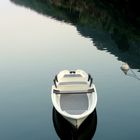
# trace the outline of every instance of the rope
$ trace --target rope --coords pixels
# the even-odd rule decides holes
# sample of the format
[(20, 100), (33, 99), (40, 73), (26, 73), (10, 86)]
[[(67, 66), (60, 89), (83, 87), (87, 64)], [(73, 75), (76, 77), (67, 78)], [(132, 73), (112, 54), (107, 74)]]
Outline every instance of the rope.
[(126, 75), (136, 78), (138, 80), (140, 80), (140, 79), (130, 67), (130, 71), (132, 72), (132, 75), (128, 74)]

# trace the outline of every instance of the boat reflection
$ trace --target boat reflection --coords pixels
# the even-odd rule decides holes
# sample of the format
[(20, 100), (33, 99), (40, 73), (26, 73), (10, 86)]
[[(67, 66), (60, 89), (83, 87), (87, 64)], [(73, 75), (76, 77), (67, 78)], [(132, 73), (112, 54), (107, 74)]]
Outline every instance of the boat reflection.
[(67, 120), (63, 118), (63, 116), (58, 113), (54, 107), (53, 108), (52, 112), (52, 116), (54, 127), (55, 129), (57, 134), (61, 140), (91, 140), (93, 137), (95, 133), (97, 124), (97, 117), (96, 108), (93, 113), (91, 113), (78, 129), (77, 129), (70, 124)]

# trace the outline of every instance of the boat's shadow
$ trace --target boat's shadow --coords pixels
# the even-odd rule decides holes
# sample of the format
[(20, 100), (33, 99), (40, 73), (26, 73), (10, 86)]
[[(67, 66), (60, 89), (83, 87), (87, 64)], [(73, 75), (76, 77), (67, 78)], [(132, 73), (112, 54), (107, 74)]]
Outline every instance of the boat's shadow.
[(80, 129), (73, 128), (75, 127), (71, 125), (67, 120), (63, 118), (63, 116), (58, 113), (54, 107), (52, 111), (52, 116), (54, 127), (56, 131), (57, 134), (61, 140), (91, 140), (93, 137), (95, 133), (97, 124), (97, 117), (96, 108), (93, 113), (89, 115), (85, 121), (83, 122), (79, 128)]

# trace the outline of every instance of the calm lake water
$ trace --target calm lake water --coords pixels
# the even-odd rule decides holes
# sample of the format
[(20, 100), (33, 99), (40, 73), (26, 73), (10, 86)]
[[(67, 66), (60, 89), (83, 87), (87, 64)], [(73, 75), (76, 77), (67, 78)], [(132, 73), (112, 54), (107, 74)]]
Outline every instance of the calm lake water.
[[(97, 90), (98, 102), (96, 109), (97, 119), (97, 126), (93, 134), (94, 135), (92, 139), (97, 140), (136, 140), (140, 139), (140, 132), (139, 134), (140, 126), (140, 80), (136, 79), (134, 75), (130, 76), (124, 75), (120, 68), (124, 60), (131, 64), (133, 70), (138, 77), (140, 77), (139, 68), (140, 70), (140, 59), (139, 55), (132, 54), (129, 52), (122, 53), (116, 46), (118, 45), (111, 38), (109, 34), (96, 30), (97, 29), (90, 30), (80, 27), (78, 28), (67, 23), (61, 22), (46, 16), (40, 14), (28, 8), (18, 6), (8, 0), (0, 1), (0, 140), (57, 140), (59, 137), (55, 130), (53, 118), (53, 106), (51, 100), (51, 87), (55, 74), (64, 69), (82, 69), (88, 72), (93, 76)], [(86, 37), (81, 33), (82, 31), (87, 33)], [(93, 34), (92, 38), (88, 34)]]

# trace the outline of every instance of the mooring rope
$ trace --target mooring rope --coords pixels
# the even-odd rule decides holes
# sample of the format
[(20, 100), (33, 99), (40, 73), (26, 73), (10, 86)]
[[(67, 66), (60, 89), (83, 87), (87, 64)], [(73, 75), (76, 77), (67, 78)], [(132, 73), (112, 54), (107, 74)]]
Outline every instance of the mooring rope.
[[(133, 77), (137, 79), (138, 80), (140, 80), (140, 79), (132, 69), (130, 67), (130, 71), (133, 73)], [(126, 74), (129, 76), (131, 75)]]

